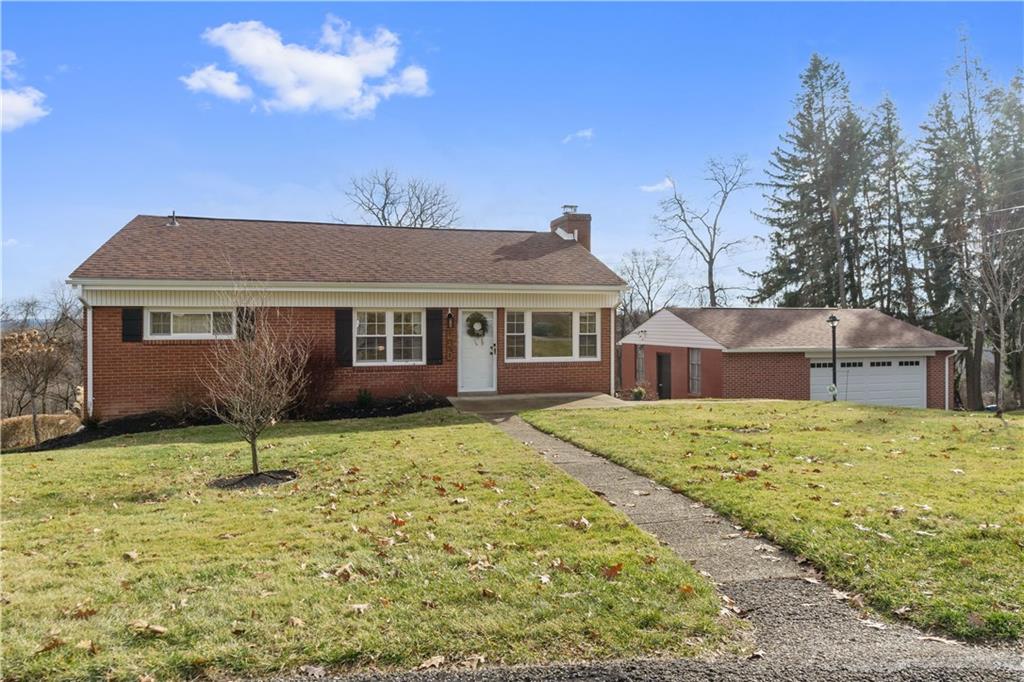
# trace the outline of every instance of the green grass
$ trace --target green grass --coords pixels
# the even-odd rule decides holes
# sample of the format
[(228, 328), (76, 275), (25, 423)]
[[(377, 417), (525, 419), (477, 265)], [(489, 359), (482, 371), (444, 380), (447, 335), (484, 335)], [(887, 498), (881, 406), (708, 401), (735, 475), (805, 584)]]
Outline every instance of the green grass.
[(862, 594), (868, 604), (883, 612), (903, 616), (922, 628), (936, 628), (964, 638), (1013, 639), (1024, 636), (1024, 420), (1017, 415), (1006, 428), (991, 416), (822, 403), (781, 401), (685, 403), (615, 410), (537, 411), (523, 416), (535, 426), (646, 475), (707, 504), (812, 561), (836, 584)]
[[(400, 418), (279, 425), (267, 433), (262, 467), (297, 469), (302, 478), (278, 488), (225, 492), (206, 487), (213, 478), (246, 471), (248, 452), (226, 427), (199, 427), (116, 438), (58, 452), (3, 456), (3, 675), (6, 680), (182, 678), (268, 673), (313, 664), (346, 670), (360, 667), (411, 668), (438, 654), (450, 665), (481, 654), (491, 664), (656, 654), (699, 655), (733, 646), (735, 622), (720, 617), (717, 593), (694, 570), (573, 480), (491, 426), (448, 409)], [(603, 569), (622, 563), (621, 574), (608, 580)], [(584, 531), (570, 525), (583, 515), (592, 525)]]

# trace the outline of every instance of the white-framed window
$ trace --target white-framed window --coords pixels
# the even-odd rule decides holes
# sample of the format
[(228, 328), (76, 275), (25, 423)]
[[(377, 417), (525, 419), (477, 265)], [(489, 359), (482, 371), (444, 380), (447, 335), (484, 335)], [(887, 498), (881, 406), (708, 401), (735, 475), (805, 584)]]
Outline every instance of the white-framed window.
[(234, 309), (164, 309), (154, 308), (145, 310), (144, 321), (144, 340), (168, 340), (234, 339), (236, 335), (236, 314)]
[(701, 391), (701, 349), (697, 348), (689, 348), (689, 393), (692, 395), (700, 395)]
[(505, 314), (505, 361), (597, 361), (600, 357), (600, 317), (597, 311), (545, 310), (507, 310)]
[(355, 351), (354, 366), (395, 364), (424, 364), (426, 352), (426, 337), (424, 332), (425, 314), (423, 310), (356, 310), (353, 328), (353, 344)]

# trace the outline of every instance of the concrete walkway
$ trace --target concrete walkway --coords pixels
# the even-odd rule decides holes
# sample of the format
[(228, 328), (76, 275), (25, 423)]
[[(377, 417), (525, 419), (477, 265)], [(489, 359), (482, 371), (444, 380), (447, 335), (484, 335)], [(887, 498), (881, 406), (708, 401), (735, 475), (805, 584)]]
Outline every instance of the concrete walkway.
[(752, 623), (755, 647), (763, 652), (757, 664), (763, 668), (811, 669), (834, 672), (822, 679), (841, 679), (840, 671), (877, 675), (876, 679), (899, 672), (921, 672), (921, 679), (1024, 679), (1024, 654), (1019, 647), (986, 648), (930, 638), (912, 627), (867, 616), (853, 608), (807, 566), (774, 545), (748, 535), (712, 510), (611, 462), (537, 430), (516, 415), (490, 418), (499, 429), (536, 449), (546, 459), (566, 471), (695, 566), (718, 586), (742, 617)]

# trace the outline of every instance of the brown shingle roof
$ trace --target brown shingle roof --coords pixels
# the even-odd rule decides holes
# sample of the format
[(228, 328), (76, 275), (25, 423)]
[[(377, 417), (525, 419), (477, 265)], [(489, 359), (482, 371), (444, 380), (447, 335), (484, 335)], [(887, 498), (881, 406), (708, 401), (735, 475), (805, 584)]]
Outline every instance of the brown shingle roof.
[(140, 215), (124, 226), (71, 274), (71, 279), (90, 278), (202, 281), (248, 280), (276, 282), (342, 283), (517, 284), (604, 286), (622, 286), (622, 280), (581, 245), (548, 232), (493, 230), (391, 228), (321, 223), (178, 217), (179, 226), (169, 226), (167, 217)]
[(761, 348), (768, 349), (831, 349), (831, 332), (825, 318), (834, 313), (840, 320), (837, 329), (837, 348), (960, 348), (959, 343), (872, 309), (737, 308), (670, 308), (671, 312), (681, 319), (729, 349)]

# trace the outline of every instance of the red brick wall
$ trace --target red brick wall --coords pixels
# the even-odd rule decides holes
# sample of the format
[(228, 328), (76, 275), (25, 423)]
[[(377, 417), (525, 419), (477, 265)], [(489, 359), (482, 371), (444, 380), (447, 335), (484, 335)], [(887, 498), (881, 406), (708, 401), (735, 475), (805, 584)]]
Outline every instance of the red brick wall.
[[(699, 395), (689, 394), (689, 348), (684, 348), (646, 344), (644, 348), (645, 368), (645, 379), (644, 384), (653, 399), (657, 394), (657, 355), (662, 352), (671, 354), (671, 398), (708, 397), (722, 397), (722, 373), (721, 366), (722, 351), (713, 349), (701, 349), (701, 391)], [(636, 344), (622, 344), (622, 388), (627, 391), (636, 386)]]
[[(125, 343), (121, 341), (121, 307), (98, 307), (93, 309), (94, 412), (101, 420), (153, 411), (173, 410), (183, 401), (196, 402), (202, 400), (203, 392), (199, 377), (208, 365), (207, 349), (214, 341), (161, 340)], [(293, 332), (311, 338), (313, 366), (321, 370), (312, 380), (323, 383), (325, 399), (340, 402), (353, 401), (360, 388), (368, 388), (375, 398), (394, 397), (417, 391), (440, 395), (454, 395), (457, 388), (457, 330), (444, 326), (444, 352), (442, 364), (389, 367), (338, 367), (334, 357), (335, 320), (333, 308), (281, 308), (281, 323), (289, 325)]]
[(611, 385), (610, 349), (611, 309), (606, 307), (600, 311), (599, 348), (600, 359), (596, 361), (560, 362), (505, 362), (504, 336), (505, 310), (500, 307), (497, 312), (498, 376), (498, 393), (516, 393), (609, 392)]
[(773, 398), (799, 400), (810, 400), (810, 377), (809, 360), (801, 353), (724, 353), (722, 357), (723, 378), (722, 395), (727, 398)]
[[(214, 341), (161, 340), (125, 343), (121, 341), (121, 307), (98, 307), (93, 309), (93, 347), (94, 363), (93, 412), (100, 420), (147, 412), (173, 410), (185, 402), (195, 403), (202, 400), (203, 392), (199, 376), (208, 366), (207, 350)], [(334, 357), (334, 308), (277, 308), (282, 323), (313, 341), (313, 365), (321, 370), (313, 379), (324, 387), (324, 399), (339, 402), (353, 401), (361, 388), (366, 388), (377, 398), (397, 397), (414, 391), (445, 396), (457, 394), (458, 326), (450, 327), (444, 317), (443, 364), (376, 367), (338, 367)], [(601, 310), (601, 357), (599, 361), (578, 362), (504, 363), (504, 311), (499, 309), (496, 333), (499, 353), (498, 366), (498, 392), (503, 393), (608, 391), (610, 385), (609, 348), (607, 334), (611, 320), (610, 309)], [(458, 310), (452, 307), (451, 311), (458, 320)]]
[[(951, 410), (954, 404), (953, 392), (955, 375), (952, 360), (953, 352), (940, 352), (935, 355), (927, 358), (927, 385), (926, 392), (927, 408), (945, 409), (947, 405), (946, 399), (948, 395), (948, 405)], [(945, 371), (948, 366), (948, 392), (946, 392), (946, 376)]]

